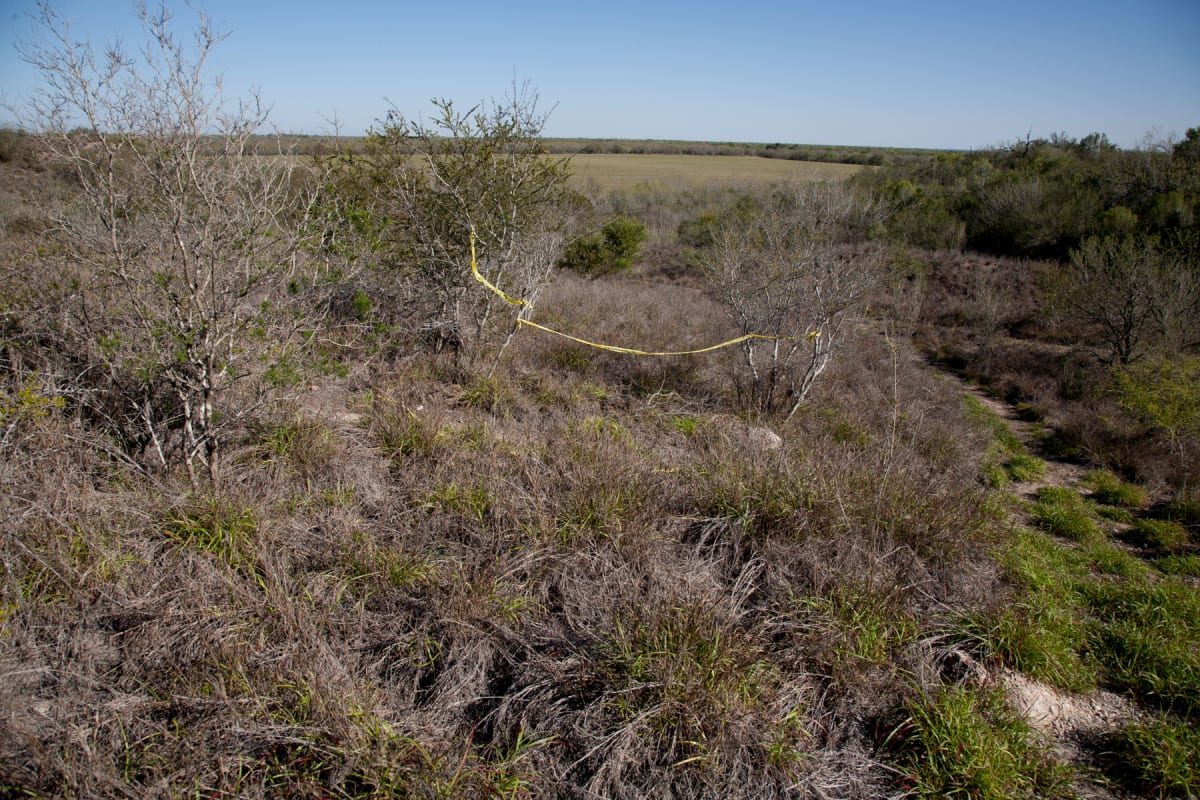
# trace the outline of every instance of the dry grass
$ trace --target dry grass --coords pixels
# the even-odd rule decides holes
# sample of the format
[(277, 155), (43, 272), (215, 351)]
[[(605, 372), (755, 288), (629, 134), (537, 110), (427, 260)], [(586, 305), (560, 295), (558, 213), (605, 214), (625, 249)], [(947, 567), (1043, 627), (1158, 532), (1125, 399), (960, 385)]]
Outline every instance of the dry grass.
[[(988, 549), (1006, 536), (979, 476), (992, 434), (965, 414), (959, 387), (928, 368), (895, 329), (901, 321), (882, 314), (854, 334), (803, 410), (786, 423), (741, 410), (731, 353), (643, 360), (594, 350), (539, 332), (521, 331), (494, 375), (463, 375), (443, 355), (410, 351), (346, 329), (334, 356), (340, 363), (251, 414), (232, 443), (226, 478), (200, 493), (180, 473), (147, 474), (71, 402), (69, 381), (20, 360), (19, 339), (6, 327), (0, 382), (9, 406), (0, 465), (0, 510), (7, 522), (0, 546), (0, 793), (53, 797), (229, 797), (870, 798), (966, 785), (962, 774), (996, 741), (1019, 754), (995, 767), (1014, 791), (1052, 783), (1053, 771), (992, 695), (963, 688), (947, 664), (969, 638), (960, 621), (1008, 596)], [(593, 282), (566, 273), (544, 294), (535, 319), (586, 338), (653, 349), (688, 349), (729, 338), (731, 324), (690, 278), (646, 269)], [(936, 749), (938, 737), (959, 737), (962, 759), (932, 772), (916, 762)]]
[[(488, 388), (447, 382), (416, 360), (287, 406), (246, 431), (230, 481), (207, 496), (190, 496), (171, 476), (153, 484), (86, 456), (88, 446), (48, 419), (12, 459), (25, 461), (4, 504), (13, 534), (3, 540), (3, 785), (49, 795), (171, 797), (196, 791), (213, 796), (659, 796), (786, 797), (821, 786), (868, 798), (891, 780), (872, 758), (876, 733), (864, 720), (895, 705), (909, 679), (912, 646), (939, 626), (929, 608), (965, 602), (984, 587), (963, 584), (984, 529), (977, 488), (954, 468), (969, 430), (956, 397), (870, 335), (863, 335), (857, 361), (837, 377), (842, 388), (784, 431), (780, 450), (764, 450), (748, 424), (725, 411), (729, 397), (719, 360), (663, 366), (576, 354), (532, 335)], [(604, 297), (619, 297), (626, 313), (604, 323), (600, 334), (669, 332), (681, 342), (721, 328), (717, 319), (688, 330), (673, 288), (651, 298), (627, 285), (567, 284), (558, 299), (579, 320)], [(667, 316), (639, 320), (638, 296)], [(849, 425), (862, 433), (851, 441), (837, 433)], [(333, 414), (323, 398), (345, 398)]]

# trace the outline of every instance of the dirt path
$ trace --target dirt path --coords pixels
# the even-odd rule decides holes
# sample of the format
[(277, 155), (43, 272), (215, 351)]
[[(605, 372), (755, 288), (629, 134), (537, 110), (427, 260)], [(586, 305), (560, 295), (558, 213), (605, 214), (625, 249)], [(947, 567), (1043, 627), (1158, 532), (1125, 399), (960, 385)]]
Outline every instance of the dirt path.
[(1006, 490), (1026, 499), (1035, 498), (1038, 489), (1047, 486), (1067, 487), (1078, 490), (1087, 470), (1084, 466), (1047, 456), (1040, 448), (1038, 423), (1022, 419), (1013, 406), (988, 394), (977, 387), (971, 385), (954, 375), (948, 374), (951, 379), (956, 381), (963, 387), (963, 391), (972, 395), (983, 405), (1003, 420), (1007, 426), (1028, 449), (1032, 453), (1043, 459), (1046, 465), (1045, 475), (1039, 480), (1011, 483)]
[[(1105, 783), (1099, 778), (1089, 746), (1106, 733), (1139, 716), (1139, 712), (1129, 698), (1101, 689), (1083, 693), (1065, 691), (1033, 680), (1007, 667), (992, 667), (984, 679), (1003, 687), (1011, 705), (1050, 744), (1053, 755), (1061, 761), (1078, 768), (1075, 792), (1081, 800), (1123, 800), (1131, 796)], [(1040, 425), (1020, 418), (1015, 408), (951, 373), (932, 367), (998, 416), (1030, 452), (1043, 459), (1047, 469), (1040, 480), (1010, 483), (1004, 490), (1025, 500), (1035, 499), (1039, 489), (1046, 486), (1066, 487), (1079, 492), (1087, 467), (1048, 456), (1040, 447)], [(1014, 510), (1022, 525), (1030, 525), (1031, 521), (1022, 510)]]

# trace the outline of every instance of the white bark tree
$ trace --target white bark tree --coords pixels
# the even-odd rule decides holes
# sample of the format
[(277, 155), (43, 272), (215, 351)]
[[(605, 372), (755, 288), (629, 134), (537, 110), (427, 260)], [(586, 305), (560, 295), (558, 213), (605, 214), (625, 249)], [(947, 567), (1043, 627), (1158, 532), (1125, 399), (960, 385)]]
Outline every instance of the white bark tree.
[(790, 185), (757, 205), (745, 206), (718, 223), (712, 246), (701, 253), (701, 263), (711, 291), (742, 334), (759, 334), (740, 344), (745, 377), (738, 389), (752, 408), (765, 413), (784, 412), (788, 418), (795, 414), (835, 355), (847, 325), (861, 309), (867, 292), (878, 284), (884, 259), (879, 249), (851, 245), (855, 232), (864, 231), (878, 214), (876, 205), (864, 202), (841, 184), (811, 184)]
[(22, 57), (40, 71), (43, 83), (27, 103), (25, 122), (57, 160), (69, 168), (80, 189), (73, 203), (56, 216), (54, 234), (65, 260), (80, 278), (65, 330), (109, 376), (118, 398), (117, 427), (141, 430), (146, 449), (163, 469), (181, 461), (194, 482), (219, 479), (223, 435), (247, 407), (225, 402), (233, 388), (262, 373), (262, 361), (288, 347), (299, 324), (278, 316), (284, 286), (301, 270), (297, 214), (305, 209), (289, 161), (254, 151), (255, 135), (267, 121), (267, 109), (256, 94), (232, 104), (225, 100), (220, 79), (208, 76), (208, 57), (223, 38), (201, 13), (191, 41), (179, 38), (167, 6), (135, 5), (145, 39), (136, 53), (111, 44), (101, 52), (72, 38), (67, 24), (48, 4), (40, 5), (41, 40), (22, 46)]

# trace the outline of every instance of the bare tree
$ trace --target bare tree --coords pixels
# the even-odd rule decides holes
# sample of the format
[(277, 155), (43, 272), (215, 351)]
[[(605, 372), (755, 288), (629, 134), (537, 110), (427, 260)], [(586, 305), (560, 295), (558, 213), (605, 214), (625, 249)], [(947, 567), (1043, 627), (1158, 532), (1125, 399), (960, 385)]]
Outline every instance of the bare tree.
[(859, 198), (841, 184), (810, 184), (789, 185), (752, 209), (742, 203), (740, 213), (728, 215), (715, 231), (714, 244), (700, 256), (711, 291), (743, 334), (759, 334), (740, 345), (747, 382), (738, 387), (754, 408), (767, 413), (784, 410), (789, 418), (799, 409), (835, 354), (845, 327), (860, 310), (867, 292), (878, 283), (882, 272), (882, 255), (877, 249), (852, 246), (856, 233), (865, 230), (878, 214), (876, 206)]
[(1051, 281), (1052, 299), (1070, 319), (1093, 330), (1102, 350), (1111, 363), (1128, 366), (1149, 350), (1161, 346), (1171, 351), (1196, 345), (1196, 309), (1200, 302), (1200, 282), (1194, 269), (1159, 248), (1152, 239), (1129, 237), (1094, 237), (1085, 240), (1071, 255), (1069, 263)]
[(74, 203), (57, 215), (55, 234), (66, 264), (79, 275), (64, 334), (87, 351), (86, 361), (107, 371), (119, 399), (114, 425), (141, 429), (148, 451), (162, 468), (180, 460), (195, 483), (203, 470), (211, 481), (219, 479), (221, 439), (247, 406), (223, 402), (232, 388), (263, 372), (260, 365), (288, 349), (298, 322), (279, 314), (284, 285), (299, 278), (297, 209), (305, 209), (287, 160), (253, 152), (253, 138), (267, 120), (267, 109), (256, 94), (232, 104), (225, 101), (220, 79), (209, 78), (206, 61), (223, 38), (201, 13), (191, 42), (178, 38), (167, 6), (135, 6), (146, 40), (136, 53), (111, 44), (101, 53), (72, 39), (68, 25), (45, 3), (38, 17), (44, 40), (23, 46), (22, 56), (40, 71), (44, 85), (29, 100), (26, 121), (57, 159), (69, 167), (80, 189)]

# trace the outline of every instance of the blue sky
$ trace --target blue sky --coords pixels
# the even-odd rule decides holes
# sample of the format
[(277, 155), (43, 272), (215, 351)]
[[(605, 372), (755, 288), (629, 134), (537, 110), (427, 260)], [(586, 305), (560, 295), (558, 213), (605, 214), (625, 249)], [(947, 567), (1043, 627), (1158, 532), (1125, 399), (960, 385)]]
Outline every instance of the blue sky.
[[(1148, 134), (1182, 136), (1187, 127), (1200, 126), (1200, 0), (1008, 0), (997, 2), (744, 0), (724, 3), (610, 0), (604, 3), (457, 0), (451, 2), (194, 0), (229, 37), (216, 49), (213, 62), (232, 97), (256, 86), (272, 105), (271, 121), (282, 131), (320, 133), (335, 114), (348, 134), (361, 133), (393, 105), (410, 116), (428, 112), (431, 97), (447, 97), (465, 105), (507, 93), (515, 79), (537, 88), (543, 110), (552, 110), (546, 135), (561, 136), (973, 148), (1061, 132), (1077, 137), (1099, 130), (1120, 146), (1133, 146)], [(34, 0), (0, 0), (0, 98), (19, 105), (37, 76), (18, 58), (13, 42), (33, 36)], [(139, 41), (131, 6), (126, 0), (59, 0), (52, 5), (72, 22), (72, 38), (100, 44), (120, 38), (129, 46)], [(171, 0), (179, 22), (190, 27), (195, 18), (182, 2)], [(0, 110), (0, 122), (11, 122), (12, 114)]]

